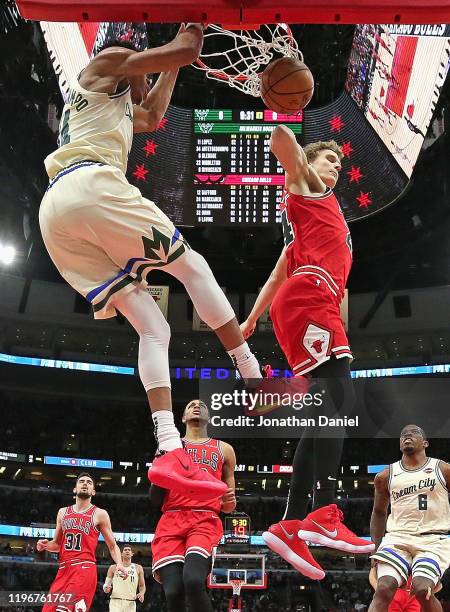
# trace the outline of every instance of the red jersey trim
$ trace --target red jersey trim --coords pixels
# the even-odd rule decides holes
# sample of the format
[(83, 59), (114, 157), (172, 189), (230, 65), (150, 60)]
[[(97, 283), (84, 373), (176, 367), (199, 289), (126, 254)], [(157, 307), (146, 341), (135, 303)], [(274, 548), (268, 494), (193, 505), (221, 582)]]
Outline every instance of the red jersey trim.
[(214, 438), (209, 438), (205, 441), (202, 442), (198, 441), (193, 441), (186, 439), (188, 438), (183, 438), (182, 440), (187, 443), (189, 444), (204, 445), (210, 443), (213, 439)]
[(61, 569), (67, 566), (71, 566), (81, 564), (89, 564), (96, 565), (96, 562), (95, 562), (91, 560), (74, 560), (73, 562), (69, 561), (59, 563), (59, 568)]
[(220, 440), (217, 440), (217, 447), (220, 453), (222, 460), (222, 471), (223, 469), (223, 465), (225, 461), (225, 458), (224, 453), (222, 448), (222, 444)]
[(303, 271), (301, 272), (296, 272), (292, 274), (292, 276), (305, 275), (312, 275), (317, 277), (324, 281), (332, 293), (335, 297), (339, 297), (337, 293), (330, 284), (326, 278), (326, 277), (316, 272), (312, 271)]
[(92, 514), (92, 521), (93, 529), (98, 533), (100, 533), (100, 531), (96, 525), (95, 522), (94, 518), (97, 510), (98, 510), (98, 507), (94, 506), (94, 510)]
[(331, 188), (327, 187), (324, 193), (316, 196), (310, 195), (304, 195), (296, 194), (286, 190), (289, 195), (302, 198), (306, 200), (319, 200), (330, 196), (333, 192)]
[(210, 553), (205, 549), (199, 546), (192, 546), (186, 549), (185, 557), (189, 554), (198, 554), (203, 557), (207, 559), (212, 556), (212, 553)]
[(75, 509), (75, 505), (73, 505), (70, 507), (73, 514), (77, 514), (86, 515), (93, 509), (95, 510), (97, 507), (95, 505), (91, 504), (87, 509), (82, 511), (78, 511)]
[(294, 274), (301, 270), (302, 271), (311, 271), (311, 273), (317, 273), (317, 270), (326, 277), (330, 283), (334, 286), (336, 290), (340, 290), (339, 286), (329, 272), (319, 266), (313, 265), (307, 264), (309, 265), (304, 265), (297, 268), (293, 273)]

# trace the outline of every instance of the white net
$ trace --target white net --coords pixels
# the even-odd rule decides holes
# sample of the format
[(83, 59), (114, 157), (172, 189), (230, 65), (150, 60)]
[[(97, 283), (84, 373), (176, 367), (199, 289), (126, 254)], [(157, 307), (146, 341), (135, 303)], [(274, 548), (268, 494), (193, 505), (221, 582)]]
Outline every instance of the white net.
[(192, 66), (206, 72), (209, 78), (227, 83), (245, 93), (256, 97), (260, 96), (260, 82), (259, 75), (270, 62), (278, 56), (285, 56), (297, 58), (303, 61), (303, 57), (288, 25), (281, 24), (262, 24), (259, 29), (237, 30), (227, 30), (218, 25), (210, 24), (205, 33), (203, 49), (198, 61)]
[(238, 579), (233, 579), (229, 581), (231, 585), (233, 590), (233, 595), (239, 596), (240, 594), (243, 583), (243, 581)]

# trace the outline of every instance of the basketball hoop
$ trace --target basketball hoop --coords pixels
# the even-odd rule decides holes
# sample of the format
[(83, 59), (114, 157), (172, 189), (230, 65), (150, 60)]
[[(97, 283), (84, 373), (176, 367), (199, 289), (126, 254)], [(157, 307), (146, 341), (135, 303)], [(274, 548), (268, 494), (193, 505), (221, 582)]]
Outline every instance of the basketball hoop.
[(288, 24), (277, 24), (247, 25), (247, 29), (234, 29), (239, 26), (228, 26), (229, 30), (216, 24), (210, 24), (204, 35), (204, 43), (202, 52), (193, 67), (204, 71), (209, 79), (225, 82), (230, 86), (255, 97), (260, 97), (260, 74), (276, 54), (289, 57), (297, 58), (303, 61), (303, 56)]
[(239, 597), (241, 592), (242, 584), (243, 586), (244, 581), (239, 579), (231, 579), (230, 582), (231, 585), (233, 590), (233, 596)]

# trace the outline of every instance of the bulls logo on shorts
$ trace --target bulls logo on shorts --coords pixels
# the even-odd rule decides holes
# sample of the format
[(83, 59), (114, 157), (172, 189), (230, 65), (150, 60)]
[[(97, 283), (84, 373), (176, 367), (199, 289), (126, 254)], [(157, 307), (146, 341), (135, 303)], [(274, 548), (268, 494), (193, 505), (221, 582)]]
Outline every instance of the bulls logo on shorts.
[(319, 361), (324, 357), (330, 354), (331, 332), (320, 327), (310, 322), (303, 336), (303, 345), (314, 359)]

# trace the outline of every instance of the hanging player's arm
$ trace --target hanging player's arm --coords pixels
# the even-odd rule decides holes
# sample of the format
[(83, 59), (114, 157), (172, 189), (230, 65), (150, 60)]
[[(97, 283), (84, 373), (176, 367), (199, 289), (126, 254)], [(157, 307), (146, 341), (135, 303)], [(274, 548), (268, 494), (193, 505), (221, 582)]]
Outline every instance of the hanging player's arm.
[(225, 513), (230, 513), (236, 508), (235, 485), (235, 476), (234, 476), (236, 464), (236, 456), (233, 447), (228, 443), (221, 441), (220, 443), (224, 457), (224, 461), (222, 469), (222, 480), (227, 484), (228, 488), (227, 492), (222, 497), (222, 504), (221, 511)]
[[(148, 94), (143, 102), (139, 105), (134, 105), (133, 110), (133, 131), (136, 133), (152, 131), (157, 129), (167, 110), (177, 78), (178, 72), (178, 66), (176, 69), (161, 73), (157, 81)], [(180, 37), (187, 30), (183, 23), (176, 37)], [(202, 29), (198, 24), (188, 24), (188, 28)]]
[(289, 192), (291, 184), (308, 186), (310, 181), (310, 174), (312, 169), (302, 148), (298, 143), (292, 130), (284, 125), (278, 125), (273, 131), (271, 136), (270, 143), (271, 150), (282, 166), (285, 171), (285, 187)]
[(198, 58), (203, 44), (203, 28), (201, 24), (191, 23), (181, 27), (176, 37), (170, 42), (165, 45), (136, 53), (124, 48), (119, 47), (110, 49), (106, 52), (98, 54), (83, 71), (84, 78), (88, 80), (84, 86), (95, 91), (101, 91), (114, 92), (119, 82), (130, 77), (149, 74), (163, 73), (157, 83), (144, 101), (141, 106), (134, 105), (135, 116), (133, 128), (135, 132), (152, 131), (159, 125), (158, 116), (163, 115), (167, 107), (179, 68), (190, 64)]
[[(385, 535), (387, 517), (390, 498), (388, 486), (389, 476), (389, 468), (387, 468), (375, 475), (374, 484), (375, 489), (374, 498), (374, 503), (370, 523), (370, 533), (372, 541), (375, 545), (375, 552), (376, 552), (384, 535)], [(372, 560), (372, 566), (377, 563)]]
[(254, 333), (258, 319), (271, 304), (274, 297), (280, 287), (287, 278), (287, 266), (286, 249), (283, 250), (277, 262), (268, 279), (262, 288), (248, 317), (240, 326), (242, 332), (245, 340)]
[(146, 589), (145, 578), (143, 568), (141, 565), (137, 564), (136, 565), (138, 576), (138, 588), (137, 599), (142, 603), (144, 600)]
[(59, 552), (61, 544), (62, 534), (62, 518), (65, 512), (65, 508), (60, 508), (57, 514), (56, 527), (53, 539), (49, 541), (48, 539), (39, 539), (36, 545), (36, 550), (39, 552), (45, 551), (54, 552)]
[(103, 587), (103, 591), (108, 594), (111, 592), (112, 588), (112, 582), (114, 575), (116, 571), (116, 565), (114, 564), (108, 568), (108, 570)]
[(152, 88), (141, 105), (133, 105), (133, 133), (151, 132), (157, 129), (167, 110), (172, 94), (178, 73), (178, 69), (160, 74), (156, 83)]
[(123, 579), (126, 579), (128, 573), (122, 562), (120, 550), (116, 542), (111, 526), (110, 518), (106, 510), (98, 508), (96, 512), (96, 526), (102, 535), (109, 550), (111, 556), (116, 565), (115, 569)]

